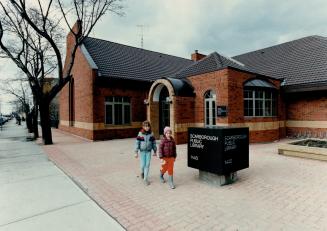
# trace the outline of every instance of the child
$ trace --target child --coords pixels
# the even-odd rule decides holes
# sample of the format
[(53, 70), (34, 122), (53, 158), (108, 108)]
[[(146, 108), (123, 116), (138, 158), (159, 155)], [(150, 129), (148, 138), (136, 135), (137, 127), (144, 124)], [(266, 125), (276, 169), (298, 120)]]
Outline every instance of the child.
[(156, 152), (157, 150), (155, 138), (151, 130), (151, 126), (149, 121), (144, 121), (142, 124), (142, 129), (140, 130), (136, 139), (135, 152), (135, 158), (138, 158), (138, 151), (140, 154), (141, 176), (145, 185), (149, 185), (150, 183), (148, 180), (148, 176), (150, 165), (151, 155), (151, 151), (153, 148), (154, 154), (152, 155), (156, 156)]
[(159, 151), (159, 157), (161, 160), (160, 180), (163, 184), (165, 182), (164, 175), (167, 170), (168, 172), (168, 180), (170, 188), (174, 190), (175, 186), (173, 182), (173, 171), (175, 159), (177, 155), (176, 154), (176, 145), (174, 140), (172, 136), (172, 131), (170, 127), (165, 127), (164, 130), (164, 136), (161, 141)]

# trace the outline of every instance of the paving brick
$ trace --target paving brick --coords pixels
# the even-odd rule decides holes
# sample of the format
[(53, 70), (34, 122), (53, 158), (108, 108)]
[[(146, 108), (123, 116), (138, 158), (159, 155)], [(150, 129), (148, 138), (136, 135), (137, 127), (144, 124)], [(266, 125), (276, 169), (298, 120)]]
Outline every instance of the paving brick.
[(168, 184), (160, 184), (157, 173), (160, 166), (159, 159), (153, 158), (151, 163), (150, 176), (151, 186), (145, 186), (137, 176), (139, 172), (139, 162), (132, 157), (132, 151), (134, 143), (134, 139), (115, 140), (96, 142), (89, 142), (54, 130), (54, 145), (44, 147), (50, 159), (68, 174), (82, 184), (82, 188), (87, 188), (90, 195), (95, 200), (110, 214), (114, 217), (128, 230), (187, 230), (242, 230), (325, 230), (327, 226), (327, 211), (326, 207), (327, 199), (327, 162), (281, 156), (277, 154), (277, 147), (279, 143), (257, 144), (250, 145), (250, 168), (238, 172), (239, 180), (232, 185), (221, 187), (215, 186), (202, 182), (198, 179), (198, 171), (187, 167), (186, 150), (186, 145), (177, 145), (178, 156), (175, 167), (175, 180), (177, 186), (175, 190), (169, 189)]

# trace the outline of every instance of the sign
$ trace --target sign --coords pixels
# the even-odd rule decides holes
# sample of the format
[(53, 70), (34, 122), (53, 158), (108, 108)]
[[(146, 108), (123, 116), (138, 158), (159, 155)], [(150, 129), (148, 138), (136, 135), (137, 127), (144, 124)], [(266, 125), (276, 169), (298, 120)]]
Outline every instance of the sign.
[(227, 116), (227, 106), (217, 106), (217, 117), (222, 117)]
[(188, 128), (188, 166), (194, 168), (216, 174), (223, 175), (231, 173), (249, 167), (249, 128), (244, 128), (217, 127), (213, 128)]

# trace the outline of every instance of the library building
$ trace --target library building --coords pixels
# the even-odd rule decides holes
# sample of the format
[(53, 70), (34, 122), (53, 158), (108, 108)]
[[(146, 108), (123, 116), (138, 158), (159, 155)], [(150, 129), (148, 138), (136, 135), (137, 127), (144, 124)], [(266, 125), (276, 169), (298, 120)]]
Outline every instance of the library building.
[[(73, 71), (73, 78), (63, 89), (60, 94), (60, 129), (91, 140), (135, 138), (143, 120), (149, 120), (152, 126), (152, 130), (158, 139), (162, 133), (165, 126), (170, 126), (177, 144), (187, 143), (187, 131), (189, 127), (223, 126), (234, 127), (249, 127), (250, 142), (271, 142), (286, 137), (306, 137), (327, 138), (327, 38), (319, 36), (310, 36), (232, 57), (228, 57), (215, 52), (203, 54), (196, 50), (189, 59), (183, 58), (94, 38), (87, 37), (77, 51)], [(73, 37), (68, 33), (67, 40), (67, 54), (73, 43)]]

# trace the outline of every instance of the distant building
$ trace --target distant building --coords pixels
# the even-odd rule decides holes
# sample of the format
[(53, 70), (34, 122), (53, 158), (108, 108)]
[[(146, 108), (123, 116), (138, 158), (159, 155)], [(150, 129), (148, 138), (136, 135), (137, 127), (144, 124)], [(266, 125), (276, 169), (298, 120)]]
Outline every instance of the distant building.
[[(72, 80), (60, 93), (60, 129), (93, 140), (135, 137), (144, 119), (151, 120), (153, 131), (158, 138), (164, 127), (168, 125), (172, 127), (175, 139), (179, 143), (185, 143), (187, 139), (187, 127), (217, 126), (250, 127), (250, 142), (265, 142), (277, 140), (286, 136), (310, 136), (323, 138), (327, 136), (327, 38), (318, 36), (311, 36), (230, 58), (214, 52), (206, 56), (197, 52), (187, 59), (88, 37), (77, 51)], [(72, 42), (72, 36), (68, 33), (67, 42), (67, 49), (69, 52)]]

